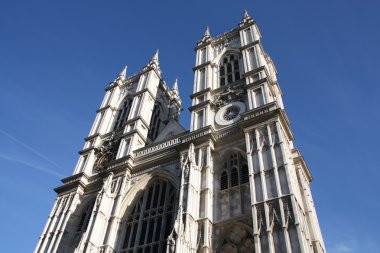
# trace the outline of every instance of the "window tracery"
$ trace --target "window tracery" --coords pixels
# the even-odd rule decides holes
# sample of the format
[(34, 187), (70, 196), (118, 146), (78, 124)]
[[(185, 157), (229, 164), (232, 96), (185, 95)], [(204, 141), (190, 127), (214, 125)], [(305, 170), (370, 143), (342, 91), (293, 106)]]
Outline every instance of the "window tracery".
[(167, 238), (172, 229), (174, 216), (174, 211), (175, 189), (173, 185), (166, 180), (158, 180), (145, 189), (142, 195), (133, 208), (131, 213), (127, 216), (125, 226), (125, 234), (121, 252), (131, 253), (134, 252), (155, 253), (166, 252), (167, 242)]
[(161, 120), (160, 116), (161, 112), (159, 105), (155, 105), (152, 115), (151, 119), (149, 132), (149, 136), (151, 139), (152, 140), (156, 139), (156, 138), (158, 135), (160, 128)]
[(240, 80), (239, 55), (231, 53), (224, 56), (223, 57), (220, 63), (219, 69), (220, 85), (221, 86), (223, 86), (229, 84), (238, 80)]
[(220, 177), (220, 193), (221, 215), (220, 219), (225, 219), (231, 217), (244, 213), (249, 212), (250, 204), (249, 179), (249, 174), (247, 160), (239, 152), (234, 152), (229, 155), (223, 164), (222, 171)]
[(95, 202), (95, 200), (88, 205), (82, 214), (79, 221), (76, 232), (81, 234), (85, 232), (87, 229), (90, 218), (91, 218), (92, 210), (94, 206)]
[(132, 100), (133, 99), (126, 99), (123, 103), (122, 107), (118, 110), (117, 114), (117, 118), (114, 127), (114, 131), (118, 131), (124, 129), (125, 126), (128, 119), (129, 114), (131, 106)]

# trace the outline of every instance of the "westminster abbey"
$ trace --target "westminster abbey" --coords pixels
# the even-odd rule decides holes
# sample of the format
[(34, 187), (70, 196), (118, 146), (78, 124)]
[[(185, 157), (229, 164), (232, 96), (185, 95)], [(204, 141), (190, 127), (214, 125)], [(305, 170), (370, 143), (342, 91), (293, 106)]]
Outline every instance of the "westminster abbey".
[(300, 152), (293, 144), (294, 138), (282, 99), (282, 93), (276, 77), (277, 73), (274, 63), (263, 48), (260, 31), (254, 19), (246, 11), (235, 29), (215, 37), (211, 36), (208, 27), (195, 47), (194, 85), (190, 109), (191, 123), (188, 131), (180, 125), (179, 118), (182, 107), (178, 81), (170, 86), (163, 80), (157, 51), (151, 60), (137, 74), (127, 75), (127, 67), (108, 85), (89, 134), (86, 139), (73, 175), (63, 179), (62, 185), (56, 188), (57, 198), (35, 249), (35, 253), (193, 253), (321, 253), (326, 252), (310, 188), (311, 174)]

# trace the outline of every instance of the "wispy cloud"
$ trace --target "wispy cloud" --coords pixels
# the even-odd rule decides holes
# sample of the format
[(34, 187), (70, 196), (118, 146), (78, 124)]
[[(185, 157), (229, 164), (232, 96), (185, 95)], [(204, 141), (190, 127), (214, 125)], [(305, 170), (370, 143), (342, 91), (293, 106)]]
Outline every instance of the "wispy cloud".
[(21, 164), (37, 170), (44, 173), (60, 178), (61, 178), (65, 177), (61, 174), (55, 171), (44, 167), (38, 164), (35, 164), (25, 160), (8, 156), (4, 154), (0, 154), (0, 158), (5, 160)]
[[(56, 170), (49, 169), (45, 166), (41, 166), (39, 163), (33, 162), (20, 156), (16, 157), (4, 153), (0, 153), (0, 158), (4, 159), (5, 160), (17, 163), (22, 164), (35, 169), (41, 172), (61, 178), (63, 177), (63, 175), (55, 171)], [(46, 162), (55, 167), (56, 169), (63, 170), (59, 165), (37, 150), (24, 142), (18, 139), (4, 130), (0, 129), (0, 134), (4, 135), (5, 136), (13, 142), (15, 143), (23, 149), (30, 152), (44, 162)]]

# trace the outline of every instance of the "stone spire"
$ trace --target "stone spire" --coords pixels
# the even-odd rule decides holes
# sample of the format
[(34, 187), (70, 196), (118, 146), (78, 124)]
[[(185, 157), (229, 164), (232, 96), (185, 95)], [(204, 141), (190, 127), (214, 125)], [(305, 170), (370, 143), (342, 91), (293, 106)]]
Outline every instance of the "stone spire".
[(239, 26), (242, 26), (253, 21), (252, 17), (249, 14), (247, 10), (244, 10), (244, 13), (243, 18), (239, 24)]
[(159, 65), (159, 61), (158, 57), (159, 53), (159, 49), (157, 49), (153, 57), (149, 62), (144, 68), (145, 69), (149, 67), (152, 67), (156, 69), (161, 76), (161, 71)]
[(120, 77), (123, 79), (127, 78), (126, 77), (127, 69), (127, 65), (125, 65), (125, 66), (120, 73), (119, 76)]
[(178, 93), (178, 78), (176, 78), (172, 88), (172, 92), (173, 91), (177, 93)]
[(206, 26), (206, 29), (203, 37), (211, 37), (210, 34), (209, 28), (210, 27)]
[(155, 63), (157, 64), (155, 65), (159, 65), (158, 54), (159, 56), (159, 49), (157, 49), (151, 61)]
[(197, 44), (199, 45), (203, 43), (208, 42), (211, 40), (211, 37), (208, 25), (205, 30), (204, 34), (201, 39)]

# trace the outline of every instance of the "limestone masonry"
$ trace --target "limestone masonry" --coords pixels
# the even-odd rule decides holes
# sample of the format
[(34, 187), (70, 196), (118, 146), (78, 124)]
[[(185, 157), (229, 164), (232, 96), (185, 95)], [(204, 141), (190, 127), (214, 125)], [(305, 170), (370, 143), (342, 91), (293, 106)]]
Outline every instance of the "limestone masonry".
[(157, 51), (151, 61), (137, 74), (128, 77), (126, 66), (117, 78), (110, 83), (79, 158), (73, 175), (62, 180), (63, 184), (55, 189), (58, 195), (34, 253), (87, 253), (91, 252), (112, 253), (202, 252), (243, 253), (326, 253), (309, 185), (312, 179), (310, 172), (299, 150), (293, 146), (293, 135), (284, 107), (274, 64), (262, 46), (260, 32), (255, 21), (245, 12), (243, 18), (236, 28), (217, 37), (211, 37), (208, 27), (195, 48), (196, 61), (192, 99), (190, 132), (179, 124), (179, 117), (182, 107), (177, 80), (170, 88), (162, 78)]

